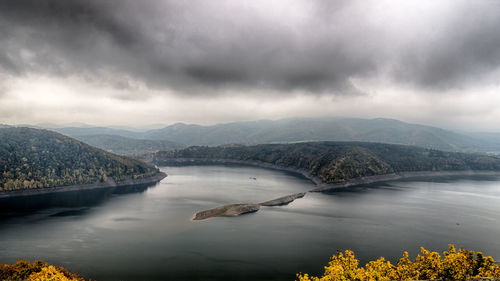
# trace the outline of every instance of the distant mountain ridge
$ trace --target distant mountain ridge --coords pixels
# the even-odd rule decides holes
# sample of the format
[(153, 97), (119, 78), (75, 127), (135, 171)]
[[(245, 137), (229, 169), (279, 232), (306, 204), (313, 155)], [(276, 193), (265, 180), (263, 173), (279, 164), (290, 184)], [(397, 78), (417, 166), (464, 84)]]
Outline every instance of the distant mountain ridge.
[(75, 136), (75, 138), (83, 142), (107, 151), (121, 155), (131, 155), (151, 153), (162, 150), (171, 150), (185, 148), (183, 145), (165, 140), (157, 140), (139, 139), (131, 138), (115, 135), (107, 135), (87, 135)]
[[(84, 141), (93, 140), (91, 144), (103, 149), (123, 154), (134, 154), (135, 148), (128, 151), (121, 145), (113, 146), (114, 142), (118, 144), (123, 143), (123, 139), (117, 137), (115, 141), (110, 141), (111, 136), (116, 136), (144, 140), (167, 141), (172, 142), (172, 150), (182, 146), (204, 145), (213, 146), (228, 144), (242, 144), (287, 143), (311, 141), (351, 141), (374, 142), (410, 145), (448, 151), (483, 152), (490, 152), (500, 154), (500, 133), (461, 133), (430, 126), (406, 123), (398, 120), (381, 118), (371, 119), (349, 118), (295, 118), (297, 119), (265, 120), (227, 123), (207, 126), (178, 123), (163, 128), (143, 131), (137, 130), (133, 131), (122, 129), (103, 127), (68, 127), (51, 129), (63, 134), (80, 139)], [(154, 145), (149, 150), (164, 150), (163, 145)], [(149, 146), (152, 142), (146, 142), (137, 146)], [(90, 136), (107, 135), (100, 139)]]
[(66, 135), (73, 137), (93, 135), (114, 135), (131, 138), (141, 139), (143, 134), (144, 133), (121, 129), (117, 129), (106, 127), (65, 127), (61, 128), (47, 128), (60, 133)]
[(210, 126), (188, 125), (180, 123), (162, 129), (149, 131), (145, 133), (144, 137), (150, 139), (166, 139), (187, 145), (207, 145), (212, 146), (224, 144), (246, 144), (281, 143), (311, 141), (362, 141), (412, 145), (449, 151), (478, 151), (485, 152), (489, 149), (496, 149), (490, 141), (434, 127), (408, 123), (391, 119), (321, 118), (313, 119), (286, 119), (274, 121), (265, 120), (261, 121), (228, 123)]

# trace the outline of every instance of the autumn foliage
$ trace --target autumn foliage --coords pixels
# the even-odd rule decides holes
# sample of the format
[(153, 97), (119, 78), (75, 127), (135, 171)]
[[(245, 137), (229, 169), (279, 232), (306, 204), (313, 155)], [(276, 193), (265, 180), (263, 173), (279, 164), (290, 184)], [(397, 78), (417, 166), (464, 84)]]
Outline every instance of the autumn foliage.
[(24, 260), (18, 260), (16, 264), (11, 265), (7, 264), (0, 264), (0, 280), (21, 280), (44, 281), (85, 281), (84, 279), (78, 276), (78, 274), (71, 273), (62, 267), (55, 267), (44, 262), (38, 260), (32, 263), (28, 261)]
[(347, 250), (343, 253), (339, 252), (332, 257), (322, 276), (318, 277), (310, 276), (307, 274), (296, 274), (300, 281), (345, 281), (349, 280), (368, 281), (411, 280), (438, 279), (450, 280), (451, 279), (463, 280), (482, 277), (500, 277), (500, 265), (496, 264), (493, 258), (489, 256), (484, 256), (482, 252), (477, 252), (461, 249), (457, 251), (454, 245), (450, 245), (448, 250), (441, 255), (437, 252), (432, 252), (427, 250), (422, 247), (421, 252), (413, 262), (409, 257), (408, 252), (404, 252), (402, 258), (394, 265), (382, 257), (377, 260), (368, 262), (364, 267), (359, 267), (359, 262), (352, 251)]

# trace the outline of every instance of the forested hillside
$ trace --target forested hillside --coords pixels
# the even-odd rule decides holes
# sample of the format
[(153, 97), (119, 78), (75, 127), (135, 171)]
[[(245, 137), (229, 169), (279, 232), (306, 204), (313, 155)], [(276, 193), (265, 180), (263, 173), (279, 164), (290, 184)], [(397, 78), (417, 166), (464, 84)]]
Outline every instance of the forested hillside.
[(312, 175), (319, 177), (323, 182), (330, 183), (340, 182), (357, 177), (378, 175), (401, 172), (424, 171), (450, 171), (473, 170), (489, 170), (500, 171), (500, 158), (481, 154), (447, 152), (410, 146), (375, 143), (349, 142), (310, 142), (308, 143), (282, 144), (270, 144), (250, 146), (191, 147), (183, 150), (167, 152), (160, 152), (153, 154), (152, 161), (158, 165), (167, 164), (171, 158), (195, 158), (228, 159), (247, 161), (259, 161), (283, 167), (301, 169), (306, 171)]
[(75, 136), (76, 139), (91, 145), (119, 155), (129, 155), (149, 153), (164, 150), (170, 150), (184, 148), (185, 146), (172, 142), (164, 140), (157, 140), (137, 139), (114, 135), (84, 135), (80, 136)]
[(165, 128), (146, 132), (144, 137), (148, 139), (165, 139), (187, 145), (202, 145), (243, 144), (286, 143), (304, 141), (351, 141), (374, 142), (411, 145), (448, 151), (477, 151), (488, 152), (500, 150), (500, 145), (491, 141), (429, 126), (407, 123), (397, 120), (380, 118), (374, 119), (342, 118), (304, 118), (300, 119), (266, 120), (257, 121), (228, 123), (209, 126), (191, 125), (178, 123)]
[(71, 138), (52, 131), (28, 128), (13, 128), (0, 128), (0, 191), (5, 190), (30, 189), (78, 184), (83, 184), (108, 181), (108, 177), (118, 181), (129, 178), (142, 178), (155, 174), (159, 171), (154, 167), (133, 159), (118, 156), (93, 147)]

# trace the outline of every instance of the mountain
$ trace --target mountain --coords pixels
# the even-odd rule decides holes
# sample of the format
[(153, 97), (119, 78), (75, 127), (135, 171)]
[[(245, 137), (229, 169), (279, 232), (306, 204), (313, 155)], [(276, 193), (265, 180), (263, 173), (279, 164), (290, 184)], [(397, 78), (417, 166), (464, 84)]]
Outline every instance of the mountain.
[[(91, 144), (110, 151), (129, 155), (143, 150), (132, 147), (128, 150), (123, 144), (128, 142), (118, 138), (116, 140), (117, 146), (113, 146), (113, 142), (109, 139), (111, 135), (127, 138), (149, 140), (142, 144), (133, 144), (139, 147), (147, 147), (151, 145), (151, 140), (169, 141), (183, 146), (202, 145), (216, 146), (226, 144), (243, 144), (288, 143), (310, 141), (347, 141), (378, 142), (396, 144), (413, 145), (421, 147), (449, 151), (478, 152), (488, 152), (500, 154), (500, 133), (461, 133), (423, 125), (406, 123), (398, 120), (378, 118), (374, 119), (344, 118), (297, 118), (295, 119), (267, 120), (227, 123), (207, 126), (179, 123), (160, 129), (147, 130), (127, 127), (68, 127), (51, 129), (64, 134), (84, 141), (91, 140)], [(108, 135), (100, 141), (93, 135)], [(162, 150), (161, 146), (154, 145), (150, 150)]]
[(153, 140), (145, 139), (143, 138), (144, 132), (127, 127), (118, 128), (104, 127), (65, 127), (61, 128), (53, 128), (52, 130), (74, 138), (91, 145), (116, 154), (123, 155), (129, 155), (149, 153), (162, 150), (169, 150), (183, 148), (187, 146), (167, 140), (157, 139)]
[(495, 154), (500, 154), (500, 132), (476, 132), (472, 133), (466, 133), (469, 135), (474, 138), (484, 140), (485, 144), (484, 150)]
[(94, 135), (114, 135), (131, 138), (138, 138), (138, 139), (142, 138), (143, 133), (122, 129), (117, 129), (106, 127), (65, 127), (61, 128), (51, 128), (49, 129), (68, 136), (75, 137), (79, 136)]
[(180, 144), (164, 140), (150, 140), (129, 138), (117, 135), (82, 135), (80, 136), (75, 136), (75, 138), (83, 142), (107, 151), (121, 155), (129, 155), (150, 153), (163, 150), (172, 150), (186, 147)]
[(274, 121), (267, 120), (248, 122), (237, 122), (210, 126), (190, 125), (179, 123), (162, 129), (147, 131), (143, 137), (150, 139), (166, 139), (187, 145), (200, 145), (243, 144), (282, 143), (309, 141), (353, 141), (376, 142), (411, 145), (449, 151), (486, 151), (492, 148), (491, 142), (474, 137), (434, 127), (407, 123), (391, 119), (321, 118), (312, 119), (286, 119)]
[(411, 146), (390, 144), (354, 142), (311, 142), (309, 143), (279, 144), (266, 144), (251, 146), (242, 146), (238, 145), (213, 147), (192, 147), (182, 150), (156, 153), (151, 156), (152, 162), (158, 165), (162, 165), (176, 163), (175, 159), (188, 158), (188, 164), (191, 159), (228, 159), (242, 161), (256, 161), (271, 164), (279, 167), (304, 170), (309, 174), (319, 178), (326, 183), (335, 183), (361, 177), (403, 172), (436, 171), (454, 171), (477, 170), (500, 171), (500, 158), (483, 154), (448, 152)]
[(159, 169), (136, 160), (119, 156), (90, 146), (79, 141), (52, 131), (22, 127), (0, 128), (0, 190), (30, 189), (101, 182), (105, 182), (111, 179), (118, 182), (128, 179), (145, 178), (157, 174)]

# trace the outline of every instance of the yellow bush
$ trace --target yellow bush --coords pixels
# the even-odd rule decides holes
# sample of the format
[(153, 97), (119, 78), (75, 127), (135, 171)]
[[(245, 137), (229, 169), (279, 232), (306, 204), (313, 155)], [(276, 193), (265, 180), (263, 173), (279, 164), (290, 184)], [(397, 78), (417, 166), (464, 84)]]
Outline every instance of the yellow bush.
[(55, 267), (47, 264), (38, 260), (33, 263), (25, 260), (18, 260), (17, 264), (0, 264), (0, 280), (25, 280), (48, 281), (84, 281), (84, 279), (78, 276), (78, 274), (71, 273), (62, 267)]
[(49, 266), (41, 269), (41, 271), (37, 273), (33, 273), (29, 276), (28, 280), (33, 281), (78, 281), (78, 279), (74, 278), (69, 278), (65, 276), (62, 272), (58, 270), (53, 266)]
[(421, 253), (416, 257), (414, 262), (409, 259), (408, 252), (404, 252), (402, 257), (395, 266), (382, 257), (377, 260), (368, 262), (364, 267), (358, 267), (359, 262), (355, 257), (352, 251), (346, 249), (345, 253), (339, 252), (332, 257), (322, 276), (320, 277), (309, 276), (308, 274), (297, 274), (298, 280), (303, 281), (342, 281), (347, 280), (370, 281), (409, 280), (436, 279), (459, 279), (463, 280), (472, 278), (487, 277), (493, 277), (500, 278), (500, 265), (497, 265), (492, 257), (483, 255), (483, 253), (460, 249), (458, 253), (454, 245), (449, 245), (449, 251), (443, 252), (443, 256), (436, 252), (432, 252), (421, 247)]

